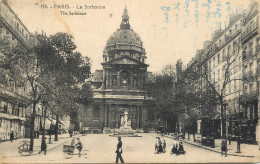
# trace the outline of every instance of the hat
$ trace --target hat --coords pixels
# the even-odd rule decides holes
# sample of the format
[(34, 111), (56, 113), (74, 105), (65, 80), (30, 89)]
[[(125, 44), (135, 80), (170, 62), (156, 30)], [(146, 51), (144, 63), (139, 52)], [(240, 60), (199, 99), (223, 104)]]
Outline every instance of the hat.
[(121, 137), (118, 137), (118, 139), (121, 139)]

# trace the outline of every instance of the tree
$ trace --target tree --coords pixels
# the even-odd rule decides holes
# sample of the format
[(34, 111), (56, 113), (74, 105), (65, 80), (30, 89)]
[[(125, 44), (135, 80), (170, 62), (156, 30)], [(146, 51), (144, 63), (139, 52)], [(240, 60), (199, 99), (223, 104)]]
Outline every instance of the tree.
[[(89, 95), (84, 95), (84, 99), (89, 98), (93, 95), (89, 86), (87, 91), (86, 89), (86, 85), (84, 85), (86, 78), (88, 78), (90, 73), (90, 61), (88, 57), (83, 57), (80, 52), (75, 51), (76, 47), (74, 43), (73, 38), (69, 35), (65, 33), (58, 33), (54, 35), (47, 38), (47, 43), (42, 45), (38, 50), (39, 57), (44, 64), (43, 65), (45, 66), (43, 70), (46, 72), (50, 72), (52, 73), (49, 77), (52, 81), (52, 85), (48, 86), (53, 98), (52, 97), (53, 104), (51, 108), (52, 112), (56, 115), (55, 140), (58, 140), (58, 128), (59, 118), (64, 115), (71, 113), (71, 110), (77, 110), (77, 104), (76, 100), (78, 100), (82, 97), (82, 93), (80, 93), (82, 86), (84, 86), (84, 91)], [(52, 49), (52, 53), (47, 55), (43, 52), (45, 52), (46, 47)], [(74, 106), (76, 108), (71, 108)], [(85, 101), (88, 102), (88, 100)]]
[[(220, 106), (221, 125), (222, 127), (222, 136), (226, 136), (225, 123), (225, 116), (224, 112), (227, 105), (225, 102), (225, 92), (228, 84), (232, 81), (242, 80), (244, 79), (239, 78), (235, 78), (231, 76), (232, 74), (232, 68), (234, 67), (235, 61), (239, 60), (240, 52), (240, 47), (241, 46), (236, 43), (235, 42), (235, 47), (233, 53), (229, 53), (225, 56), (223, 56), (222, 69), (223, 74), (222, 79), (217, 82), (214, 76), (212, 76), (211, 67), (208, 63), (212, 56), (212, 49), (207, 50), (204, 55), (205, 58), (200, 61), (200, 70), (201, 71), (197, 72), (191, 70), (189, 73), (197, 79), (201, 79), (206, 81), (206, 84), (205, 95), (208, 96), (208, 94), (213, 95), (211, 97), (214, 103), (210, 105), (216, 105), (216, 104)], [(205, 109), (208, 105), (204, 105)], [(210, 102), (212, 101), (207, 101)]]
[(175, 93), (175, 77), (167, 74), (158, 74), (153, 76), (153, 79), (147, 82), (146, 89), (148, 93), (148, 96), (151, 97), (152, 101), (150, 101), (150, 110), (154, 111), (155, 115), (156, 118), (161, 120), (167, 123), (168, 121), (176, 119), (177, 116), (179, 112), (179, 108), (176, 108)]
[[(197, 125), (196, 120), (200, 120), (204, 117), (212, 118), (216, 113), (216, 107), (218, 103), (218, 101), (216, 97), (213, 93), (208, 91), (204, 91), (198, 88), (198, 81), (200, 77), (195, 74), (199, 72), (194, 72), (193, 66), (185, 70), (181, 72), (179, 72), (179, 74), (176, 86), (176, 94), (178, 106), (181, 106), (182, 108), (183, 113), (185, 113), (185, 118), (184, 116), (185, 121), (183, 127), (184, 128), (185, 126), (188, 133), (188, 138), (190, 138), (189, 133), (193, 133), (194, 142), (195, 140), (195, 130), (197, 129)], [(186, 130), (183, 130), (183, 136), (185, 131)], [(195, 66), (197, 66), (196, 63)]]

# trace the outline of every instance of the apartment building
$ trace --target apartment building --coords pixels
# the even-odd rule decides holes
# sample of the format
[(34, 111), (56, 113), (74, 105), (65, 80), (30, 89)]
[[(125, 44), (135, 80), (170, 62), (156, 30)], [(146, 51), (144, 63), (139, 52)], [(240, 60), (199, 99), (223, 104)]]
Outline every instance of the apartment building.
[[(24, 85), (19, 85), (19, 81), (13, 79), (9, 71), (1, 67), (0, 87), (0, 141), (9, 140), (11, 131), (13, 131), (15, 135), (15, 138), (20, 138), (25, 136), (25, 128), (26, 116), (28, 108), (28, 100), (29, 102), (28, 94), (30, 90)], [(8, 42), (8, 47), (11, 48), (15, 47), (17, 45), (21, 45), (25, 49), (29, 49), (37, 43), (37, 39), (30, 33), (26, 27), (10, 7), (6, 0), (0, 0), (0, 39)], [(0, 51), (1, 60), (4, 56), (0, 49)]]
[[(243, 94), (241, 98), (241, 102), (243, 106), (243, 119), (242, 126), (244, 131), (245, 131), (249, 141), (255, 141), (257, 136), (256, 137), (256, 132), (258, 128), (258, 136), (259, 134), (259, 107), (258, 109), (259, 101), (259, 79), (260, 81), (259, 74), (260, 59), (259, 52), (260, 48), (259, 21), (259, 3), (253, 2), (250, 7), (248, 12), (245, 16), (243, 22), (243, 31), (241, 35), (241, 44), (243, 52), (243, 76), (244, 80), (243, 87)], [(259, 141), (259, 135), (257, 140)]]
[[(259, 140), (257, 135), (259, 135), (259, 110), (258, 106), (259, 88), (259, 70), (260, 58), (258, 61), (258, 55), (260, 48), (259, 44), (260, 40), (259, 33), (259, 10), (257, 2), (252, 2), (249, 8), (249, 11), (239, 15), (231, 15), (229, 25), (223, 30), (219, 30), (214, 32), (210, 41), (205, 41), (202, 50), (198, 50), (195, 58), (193, 58), (184, 71), (189, 72), (189, 70), (197, 70), (200, 74), (206, 71), (209, 80), (207, 81), (205, 77), (201, 77), (195, 80), (194, 88), (196, 91), (199, 87), (202, 91), (208, 90), (210, 87), (209, 83), (213, 85), (218, 94), (223, 96), (224, 102), (223, 113), (221, 114), (220, 105), (217, 109), (218, 113), (212, 121), (215, 121), (214, 125), (219, 125), (218, 129), (212, 132), (214, 136), (231, 136), (232, 139), (237, 139), (239, 123), (238, 119), (242, 119), (242, 132), (241, 136), (243, 142), (254, 143)], [(224, 121), (224, 122), (220, 124), (222, 116)], [(198, 129), (202, 129), (199, 126)]]

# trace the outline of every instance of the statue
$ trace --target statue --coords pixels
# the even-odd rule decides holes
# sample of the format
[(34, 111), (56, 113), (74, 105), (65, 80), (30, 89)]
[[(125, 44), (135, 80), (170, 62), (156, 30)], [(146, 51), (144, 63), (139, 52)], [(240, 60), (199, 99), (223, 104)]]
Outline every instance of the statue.
[(121, 116), (121, 120), (120, 127), (124, 127), (124, 116)]
[(124, 113), (124, 125), (125, 129), (127, 126), (128, 118), (128, 114), (127, 109)]
[(131, 129), (131, 120), (129, 119), (127, 110), (125, 110), (124, 115), (125, 116), (121, 116), (120, 121), (120, 128), (129, 128), (130, 127)]
[(127, 126), (130, 127), (131, 127), (131, 120), (129, 118), (128, 121)]

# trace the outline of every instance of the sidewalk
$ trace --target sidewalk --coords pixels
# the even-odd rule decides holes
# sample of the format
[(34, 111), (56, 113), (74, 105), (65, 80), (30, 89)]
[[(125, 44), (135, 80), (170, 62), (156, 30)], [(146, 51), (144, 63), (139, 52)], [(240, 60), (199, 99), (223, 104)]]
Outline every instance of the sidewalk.
[[(260, 152), (259, 147), (258, 145), (246, 144), (240, 144), (240, 149), (241, 153), (236, 153), (237, 147), (237, 143), (236, 141), (232, 141), (230, 146), (228, 141), (227, 144), (228, 151), (227, 154), (230, 155), (234, 156), (247, 157), (255, 157), (260, 159)], [(221, 154), (221, 139), (215, 139), (215, 148), (212, 148), (208, 146), (204, 146), (200, 143), (195, 142), (193, 141), (193, 137), (194, 136), (190, 135), (190, 140), (188, 140), (188, 136), (185, 137), (187, 138), (183, 140), (183, 142), (197, 147), (203, 148), (203, 149), (215, 152)], [(165, 135), (165, 137), (172, 138), (173, 140), (173, 136), (169, 135)]]
[[(0, 158), (4, 158), (21, 156), (18, 152), (18, 146), (20, 146), (23, 142), (25, 140), (30, 141), (30, 139), (28, 138), (20, 138), (22, 139), (13, 140), (13, 142), (8, 141), (0, 143), (0, 148), (1, 146), (0, 153)], [(58, 141), (54, 141), (54, 135), (51, 136), (51, 144), (49, 144), (49, 135), (46, 135), (47, 151), (48, 154), (48, 151), (60, 145), (65, 143), (66, 141), (70, 141), (71, 139), (68, 133), (65, 134), (60, 134), (58, 137)], [(40, 137), (34, 139), (34, 150), (32, 154), (33, 155), (37, 155), (41, 148), (41, 141), (42, 137), (40, 134)], [(74, 137), (81, 136), (79, 135), (80, 134), (72, 136)], [(44, 153), (43, 151), (42, 154)]]

